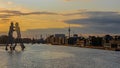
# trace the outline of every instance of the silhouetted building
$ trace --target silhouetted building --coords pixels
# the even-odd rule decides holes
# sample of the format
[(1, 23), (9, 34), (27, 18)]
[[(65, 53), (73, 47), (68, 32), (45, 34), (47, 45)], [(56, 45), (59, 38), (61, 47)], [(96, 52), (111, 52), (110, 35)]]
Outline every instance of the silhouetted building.
[(86, 46), (86, 42), (84, 37), (79, 37), (78, 36), (76, 45), (81, 46), (81, 47)]
[(49, 36), (46, 40), (48, 44), (49, 43), (50, 43), (54, 45), (61, 45), (65, 44), (65, 34), (56, 34), (54, 35)]
[(104, 38), (100, 37), (91, 36), (90, 39), (90, 45), (95, 46), (102, 46), (103, 40), (103, 39)]
[(108, 35), (106, 35), (103, 40), (104, 42), (104, 44), (103, 44), (105, 48), (111, 48), (116, 49), (120, 49), (120, 36), (113, 36), (115, 37)]

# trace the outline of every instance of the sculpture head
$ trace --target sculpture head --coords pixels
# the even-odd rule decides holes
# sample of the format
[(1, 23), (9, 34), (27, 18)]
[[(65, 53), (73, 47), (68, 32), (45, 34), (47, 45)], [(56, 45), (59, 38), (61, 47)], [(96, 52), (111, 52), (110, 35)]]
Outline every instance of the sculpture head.
[(13, 22), (11, 22), (11, 26), (14, 26)]
[(16, 22), (15, 26), (19, 26), (18, 22)]

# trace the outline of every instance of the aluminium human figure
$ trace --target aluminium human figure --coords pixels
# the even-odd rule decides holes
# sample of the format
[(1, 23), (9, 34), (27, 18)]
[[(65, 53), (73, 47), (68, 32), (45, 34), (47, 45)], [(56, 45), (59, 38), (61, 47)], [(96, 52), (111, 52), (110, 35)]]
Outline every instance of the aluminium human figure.
[(10, 50), (12, 50), (13, 44), (14, 42), (13, 33), (15, 30), (14, 29), (14, 25), (12, 21), (11, 23), (8, 34), (8, 38), (5, 50), (8, 50), (7, 45), (8, 47), (10, 43), (11, 45), (10, 46)]
[(15, 25), (15, 31), (17, 32), (17, 36), (15, 44), (13, 48), (14, 51), (15, 49), (15, 48), (17, 45), (17, 43), (20, 43), (20, 45), (23, 51), (25, 47), (21, 38), (21, 34), (20, 29), (18, 22), (16, 22)]

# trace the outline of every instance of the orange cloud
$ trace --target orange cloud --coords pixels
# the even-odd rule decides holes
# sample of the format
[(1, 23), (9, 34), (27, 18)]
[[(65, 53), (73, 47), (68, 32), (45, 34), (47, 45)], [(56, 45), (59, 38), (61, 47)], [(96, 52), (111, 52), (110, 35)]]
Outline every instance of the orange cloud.
[(42, 14), (49, 15), (59, 15), (57, 13), (53, 12), (24, 12), (13, 10), (1, 10), (0, 13), (0, 18), (8, 18), (12, 16), (17, 16), (30, 15), (38, 15)]

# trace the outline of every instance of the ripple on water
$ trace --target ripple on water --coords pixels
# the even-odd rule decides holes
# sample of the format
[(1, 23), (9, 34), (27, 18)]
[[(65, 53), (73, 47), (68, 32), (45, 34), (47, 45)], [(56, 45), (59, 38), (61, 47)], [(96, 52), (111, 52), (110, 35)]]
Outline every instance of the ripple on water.
[(45, 59), (60, 59), (65, 58), (74, 57), (74, 54), (63, 52), (58, 52), (46, 51), (42, 51), (44, 52), (40, 52), (36, 54), (37, 53), (32, 53), (31, 51), (31, 55), (36, 58)]

